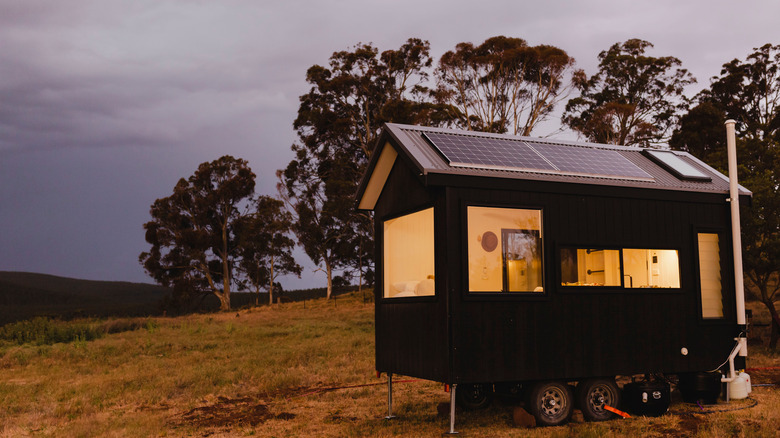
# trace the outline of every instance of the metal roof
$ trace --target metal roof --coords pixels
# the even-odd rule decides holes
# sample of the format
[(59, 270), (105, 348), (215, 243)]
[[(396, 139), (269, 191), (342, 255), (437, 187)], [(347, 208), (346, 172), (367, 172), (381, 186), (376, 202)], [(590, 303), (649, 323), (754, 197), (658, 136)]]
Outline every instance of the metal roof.
[[(683, 161), (704, 174), (711, 177), (710, 181), (685, 180), (677, 177), (642, 153), (643, 148), (566, 141), (459, 130), (398, 124), (386, 124), (363, 181), (358, 192), (358, 199), (362, 198), (368, 180), (376, 164), (380, 150), (389, 139), (398, 152), (407, 156), (422, 175), (440, 174), (445, 175), (526, 180), (620, 187), (729, 194), (729, 183), (727, 177), (687, 152), (673, 151)], [(536, 143), (570, 147), (572, 155), (576, 156), (578, 150), (595, 149), (615, 151), (651, 177), (638, 179), (569, 173), (554, 173), (524, 169), (503, 169), (472, 167), (457, 165), (450, 165), (438, 150), (422, 134), (433, 132), (438, 139), (443, 135), (480, 137), (491, 139), (508, 139)], [(750, 191), (740, 185), (740, 195), (753, 195)]]

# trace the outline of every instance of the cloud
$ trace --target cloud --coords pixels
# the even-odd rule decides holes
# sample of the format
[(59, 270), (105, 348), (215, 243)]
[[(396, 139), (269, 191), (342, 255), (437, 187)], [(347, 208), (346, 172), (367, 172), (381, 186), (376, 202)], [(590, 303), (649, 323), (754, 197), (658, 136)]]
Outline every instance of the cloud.
[[(464, 40), (479, 43), (494, 35), (522, 37), (532, 44), (553, 44), (569, 52), (590, 75), (596, 72), (598, 52), (634, 36), (653, 42), (653, 56), (678, 56), (704, 87), (724, 63), (767, 42), (778, 43), (775, 22), (780, 10), (775, 0), (760, 0), (732, 9), (724, 0), (625, 2), (615, 0), (526, 2), (501, 0), (479, 3), (455, 0), (373, 2), (362, 0), (193, 0), (78, 0), (56, 1), (0, 0), (0, 204), (4, 233), (0, 234), (0, 267), (99, 279), (147, 281), (135, 259), (144, 246), (141, 226), (154, 199), (169, 195), (177, 179), (191, 174), (199, 163), (227, 154), (247, 159), (258, 177), (258, 192), (274, 194), (275, 170), (284, 167), (292, 157), (289, 147), (296, 138), (292, 127), (301, 95), (309, 89), (304, 72), (313, 64), (327, 65), (331, 53), (371, 41), (379, 50), (396, 49), (410, 37), (429, 39), (435, 58)], [(311, 279), (304, 286), (316, 286), (317, 278)]]

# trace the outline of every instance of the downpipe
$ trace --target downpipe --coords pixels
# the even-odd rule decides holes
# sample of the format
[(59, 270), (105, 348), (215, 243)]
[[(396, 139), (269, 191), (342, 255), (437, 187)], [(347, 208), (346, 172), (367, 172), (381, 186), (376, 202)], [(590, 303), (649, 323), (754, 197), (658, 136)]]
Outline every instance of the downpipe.
[[(720, 382), (729, 383), (737, 378), (734, 362), (734, 358), (738, 355), (747, 357), (746, 321), (744, 289), (744, 282), (739, 204), (739, 190), (737, 174), (737, 159), (736, 148), (735, 121), (730, 119), (725, 122), (726, 128), (729, 178), (729, 200), (731, 209), (732, 229), (732, 240), (734, 267), (737, 323), (741, 331), (740, 336), (734, 339), (737, 343), (728, 358), (729, 368), (728, 377), (722, 377)], [(726, 401), (729, 401), (729, 385), (727, 385), (726, 394)]]

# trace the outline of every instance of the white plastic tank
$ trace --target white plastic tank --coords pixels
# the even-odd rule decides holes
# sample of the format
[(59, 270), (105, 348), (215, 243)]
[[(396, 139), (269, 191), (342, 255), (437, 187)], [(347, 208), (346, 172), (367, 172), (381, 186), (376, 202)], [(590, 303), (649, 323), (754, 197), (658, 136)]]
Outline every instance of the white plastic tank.
[(749, 388), (749, 376), (745, 373), (738, 373), (734, 380), (728, 383), (729, 398), (736, 400), (743, 399), (747, 398), (750, 391)]

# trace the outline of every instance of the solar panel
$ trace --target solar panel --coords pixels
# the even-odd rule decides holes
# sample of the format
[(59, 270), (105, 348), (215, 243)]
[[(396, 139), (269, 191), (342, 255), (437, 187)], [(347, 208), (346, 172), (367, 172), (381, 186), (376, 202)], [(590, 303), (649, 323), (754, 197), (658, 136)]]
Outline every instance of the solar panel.
[(423, 134), (433, 146), (435, 146), (448, 161), (450, 165), (460, 167), (474, 167), (479, 164), (481, 167), (499, 169), (548, 170), (556, 170), (553, 166), (527, 145), (522, 142), (508, 139), (488, 138), (484, 137), (445, 134), (429, 132)]
[(681, 157), (671, 151), (653, 150), (645, 149), (643, 153), (665, 169), (680, 179), (699, 181), (711, 181), (711, 177), (701, 171), (687, 162)]
[(527, 142), (531, 147), (548, 160), (559, 170), (564, 172), (606, 176), (615, 176), (644, 179), (652, 177), (615, 150), (603, 149), (581, 146), (568, 146)]
[(651, 176), (622, 156), (618, 151), (588, 147), (556, 145), (525, 141), (517, 139), (462, 135), (431, 132), (427, 132), (422, 135), (438, 150), (451, 166), (460, 167), (481, 168), (569, 175), (644, 180), (654, 181)]

